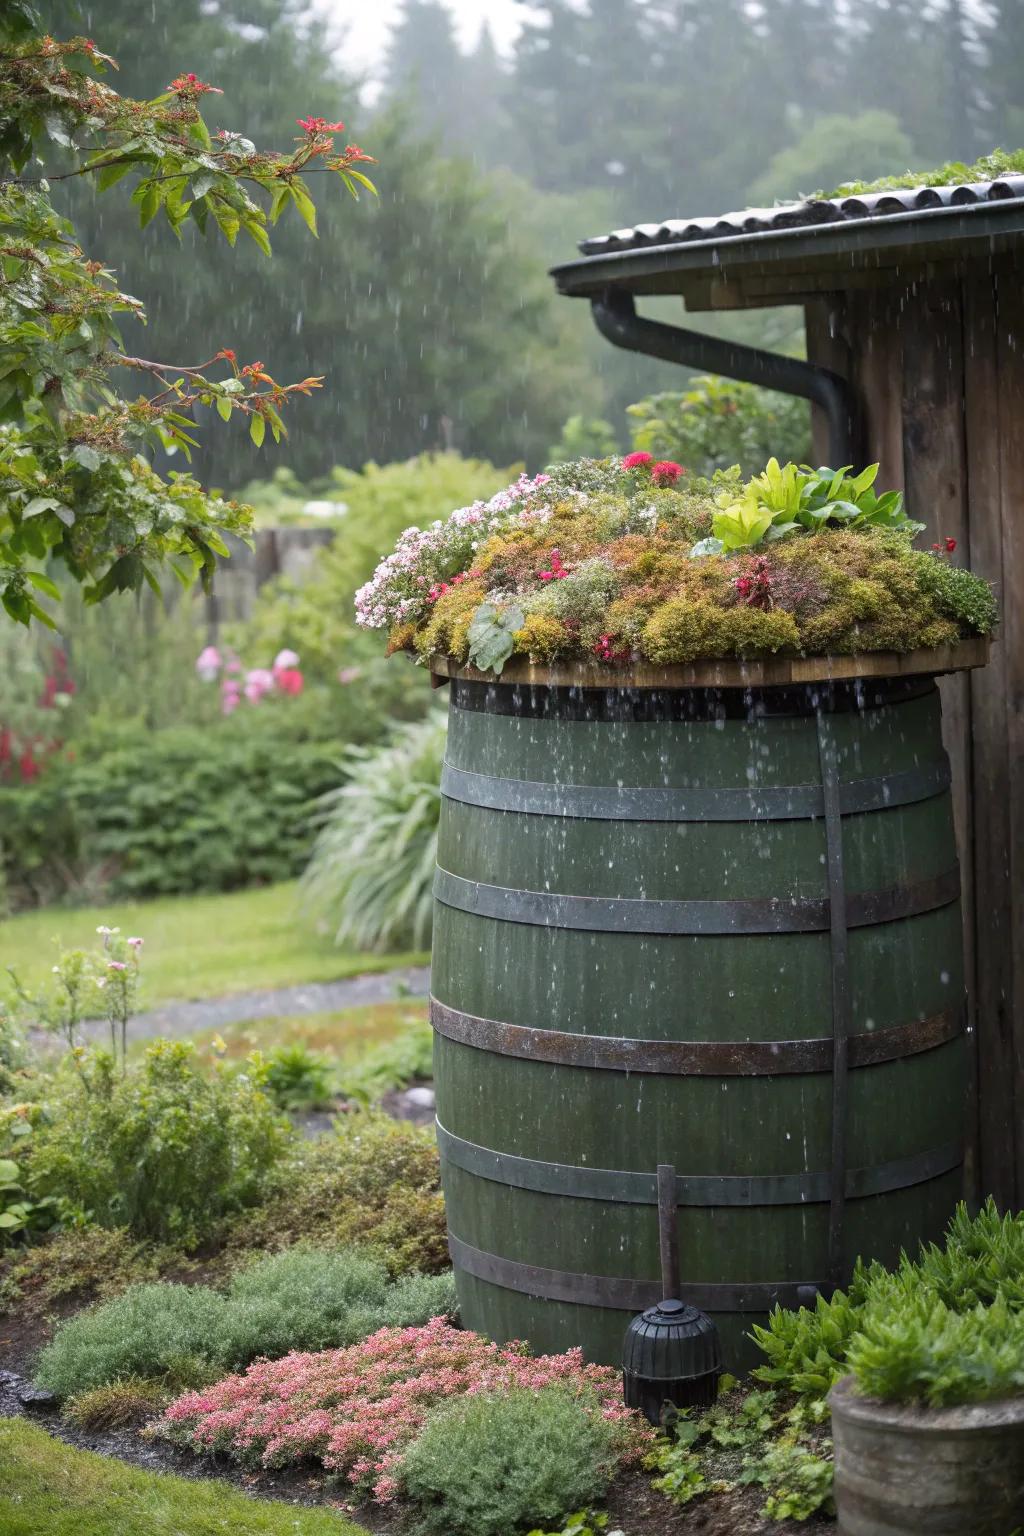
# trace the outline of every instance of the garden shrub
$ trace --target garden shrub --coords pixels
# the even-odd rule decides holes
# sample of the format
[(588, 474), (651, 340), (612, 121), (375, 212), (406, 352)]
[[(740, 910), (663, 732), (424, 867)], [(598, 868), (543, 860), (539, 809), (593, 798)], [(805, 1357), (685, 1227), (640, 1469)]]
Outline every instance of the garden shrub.
[(81, 1303), (117, 1294), (131, 1284), (156, 1279), (164, 1265), (179, 1258), (174, 1252), (133, 1238), (126, 1230), (83, 1225), (48, 1234), (45, 1240), (18, 1252), (0, 1257), (0, 1315), (18, 1306), (19, 1315), (44, 1314), (59, 1306)]
[[(712, 375), (694, 378), (686, 389), (660, 392), (627, 407), (633, 449), (650, 452), (657, 461), (678, 461), (695, 474), (709, 476), (715, 471), (738, 464), (746, 475), (756, 472), (772, 454), (798, 462), (807, 461), (811, 450), (810, 411), (808, 401), (754, 385)], [(606, 447), (594, 458), (615, 450)]]
[(424, 721), (398, 726), (389, 744), (373, 749), (351, 747), (342, 762), (346, 782), (320, 801), (320, 830), (301, 886), (308, 906), (328, 924), (337, 942), (361, 949), (423, 948), (429, 945), (437, 833), (440, 810), (440, 780), (446, 737), (446, 717), (434, 711)]
[(229, 1242), (232, 1249), (275, 1249), (303, 1240), (323, 1246), (357, 1245), (368, 1248), (394, 1276), (414, 1271), (436, 1273), (449, 1267), (444, 1205), (440, 1190), (440, 1168), (435, 1139), (429, 1130), (394, 1121), (382, 1114), (356, 1113), (339, 1119), (335, 1136), (295, 1144), (275, 1171), (262, 1204), (232, 1223)]
[(141, 1063), (115, 1078), (110, 1058), (100, 1052), (90, 1063), (87, 1084), (67, 1075), (56, 1078), (34, 1135), (28, 1165), (32, 1190), (67, 1197), (102, 1226), (127, 1227), (135, 1235), (191, 1247), (211, 1233), (226, 1213), (255, 1204), (285, 1144), (284, 1131), (254, 1069), (242, 1074), (199, 1070), (191, 1044), (159, 1041), (147, 1049)]
[(575, 1506), (601, 1498), (616, 1470), (622, 1437), (620, 1425), (603, 1418), (595, 1406), (557, 1385), (534, 1391), (521, 1387), (500, 1395), (480, 1393), (459, 1399), (431, 1415), (400, 1461), (397, 1474), (403, 1492), (417, 1507), (423, 1530), (441, 1536), (511, 1536), (540, 1520), (552, 1522)]
[(155, 733), (121, 732), (98, 751), (78, 750), (74, 760), (56, 759), (28, 786), (0, 786), (6, 880), (15, 906), (58, 897), (140, 897), (232, 889), (293, 878), (301, 871), (313, 842), (312, 802), (340, 782), (337, 744), (304, 738), (279, 717), (278, 706), (264, 703), (205, 729), (184, 726)]
[(170, 1406), (156, 1430), (174, 1443), (202, 1452), (229, 1454), (246, 1465), (282, 1466), (313, 1461), (346, 1478), (358, 1492), (387, 1503), (398, 1493), (401, 1459), (437, 1407), (466, 1393), (506, 1394), (517, 1388), (537, 1390), (557, 1382), (597, 1418), (621, 1425), (621, 1454), (636, 1451), (649, 1442), (649, 1433), (622, 1404), (619, 1374), (610, 1368), (584, 1365), (580, 1351), (531, 1359), (520, 1345), (499, 1346), (436, 1318), (421, 1328), (383, 1329), (351, 1348), (311, 1354), (292, 1354), (279, 1362), (260, 1362), (201, 1391), (186, 1393)]
[(157, 1283), (130, 1286), (120, 1297), (77, 1315), (61, 1324), (51, 1342), (42, 1349), (35, 1372), (37, 1382), (63, 1399), (133, 1376), (146, 1379), (167, 1377), (175, 1388), (186, 1380), (196, 1385), (216, 1377), (218, 1366), (208, 1352), (217, 1350), (225, 1312), (225, 1298), (210, 1287)]
[(37, 1380), (64, 1399), (132, 1378), (168, 1380), (178, 1389), (211, 1381), (226, 1370), (239, 1370), (258, 1357), (277, 1358), (295, 1350), (316, 1350), (352, 1344), (383, 1327), (422, 1324), (432, 1317), (453, 1315), (455, 1304), (452, 1276), (409, 1276), (390, 1284), (383, 1264), (356, 1250), (329, 1251), (299, 1248), (266, 1258), (235, 1275), (224, 1292), (202, 1285), (159, 1283), (132, 1286), (117, 1298), (63, 1322), (37, 1362)]

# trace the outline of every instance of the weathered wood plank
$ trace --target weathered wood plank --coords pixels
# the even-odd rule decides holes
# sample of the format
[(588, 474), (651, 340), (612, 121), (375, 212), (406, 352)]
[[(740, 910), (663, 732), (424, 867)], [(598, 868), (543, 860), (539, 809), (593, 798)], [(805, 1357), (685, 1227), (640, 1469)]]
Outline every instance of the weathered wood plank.
[(1000, 392), (1000, 518), (1004, 577), (1001, 592), (1003, 608), (1002, 647), (1005, 656), (1006, 804), (1007, 813), (1006, 892), (1008, 901), (1005, 1005), (1012, 1067), (1012, 1121), (1015, 1133), (1015, 1204), (1024, 1198), (1024, 1077), (1024, 598), (1024, 522), (1021, 501), (1024, 478), (1024, 295), (1020, 271), (1000, 281), (996, 333), (996, 352)]
[(897, 292), (881, 291), (846, 295), (848, 335), (854, 358), (853, 378), (861, 401), (866, 458), (880, 463), (879, 483), (886, 486), (901, 486), (904, 482), (902, 414), (902, 316), (906, 295), (902, 289)]
[[(958, 542), (954, 559), (959, 566), (969, 564), (966, 470), (962, 290), (959, 281), (949, 280), (918, 288), (916, 304), (902, 325), (903, 366), (901, 403), (905, 492), (911, 514), (925, 523), (928, 542), (953, 537)], [(965, 672), (944, 677), (939, 684), (943, 702), (943, 740), (951, 761), (954, 820), (961, 867), (966, 975), (973, 975), (974, 915), (969, 679)], [(972, 1145), (968, 1179), (973, 1183), (976, 1176), (976, 1145)]]
[[(849, 320), (845, 295), (833, 293), (805, 304), (805, 331), (807, 356), (811, 362), (827, 368), (849, 380), (851, 376), (851, 358), (848, 329)], [(830, 456), (829, 436), (827, 418), (819, 406), (812, 403), (811, 412), (813, 463), (828, 464)], [(858, 465), (864, 458), (863, 428), (856, 396), (853, 401), (856, 417), (851, 426), (853, 441), (851, 457)]]
[[(1007, 650), (1005, 628), (988, 667), (971, 679), (971, 698), (975, 913), (974, 993), (978, 1067), (980, 1184), (982, 1194), (993, 1193), (1002, 1206), (1012, 1206), (1016, 1197), (1012, 1027), (1009, 1014), (1010, 926), (1007, 702)], [(1005, 600), (1002, 513), (1003, 460), (1000, 449), (1007, 398), (1003, 393), (997, 350), (996, 290), (988, 274), (979, 274), (965, 286), (965, 395), (971, 568), (994, 583), (998, 595)]]

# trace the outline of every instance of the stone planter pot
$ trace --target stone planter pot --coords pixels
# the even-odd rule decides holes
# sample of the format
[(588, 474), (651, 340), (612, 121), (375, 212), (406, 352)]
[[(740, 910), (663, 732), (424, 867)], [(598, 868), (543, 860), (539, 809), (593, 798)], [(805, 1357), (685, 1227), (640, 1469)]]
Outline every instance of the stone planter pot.
[(835, 1451), (835, 1492), (840, 1536), (1012, 1536), (1024, 1523), (1024, 1397), (943, 1409), (885, 1403), (856, 1394), (852, 1377), (844, 1378), (833, 1390), (830, 1400)]

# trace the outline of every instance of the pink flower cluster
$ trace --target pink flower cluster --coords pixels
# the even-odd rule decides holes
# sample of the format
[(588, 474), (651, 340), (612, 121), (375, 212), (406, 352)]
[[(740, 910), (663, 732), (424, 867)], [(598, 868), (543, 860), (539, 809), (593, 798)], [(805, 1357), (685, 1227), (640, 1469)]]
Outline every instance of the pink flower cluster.
[(549, 568), (542, 570), (537, 573), (539, 581), (546, 582), (565, 579), (571, 574), (563, 566), (560, 553), (557, 549), (551, 549), (549, 556)]
[(299, 666), (299, 656), (291, 649), (282, 649), (275, 658), (271, 668), (256, 668), (245, 670), (236, 654), (228, 650), (223, 657), (215, 646), (204, 647), (196, 662), (196, 670), (203, 682), (212, 682), (221, 677), (222, 712), (226, 715), (234, 712), (244, 698), (254, 705), (267, 695), (275, 692), (292, 696), (303, 693), (304, 679)]
[(551, 479), (542, 474), (532, 478), (522, 474), (517, 481), (485, 502), (480, 501), (452, 513), (447, 520), (438, 519), (424, 529), (412, 525), (400, 535), (394, 551), (380, 561), (371, 579), (355, 594), (356, 622), (365, 628), (389, 628), (397, 624), (420, 621), (445, 582), (472, 566), (474, 552), (481, 541), (502, 524), (543, 520), (549, 515), (547, 507), (537, 503), (537, 494)]
[(315, 1459), (382, 1503), (398, 1493), (397, 1466), (405, 1449), (419, 1433), (431, 1411), (452, 1397), (468, 1393), (500, 1392), (519, 1387), (536, 1390), (558, 1381), (605, 1418), (623, 1423), (622, 1457), (637, 1455), (650, 1444), (651, 1434), (623, 1404), (619, 1374), (608, 1367), (584, 1365), (579, 1349), (561, 1355), (530, 1358), (522, 1345), (499, 1346), (436, 1317), (423, 1327), (383, 1329), (353, 1347), (317, 1353), (295, 1353), (275, 1362), (260, 1361), (206, 1389), (186, 1393), (169, 1406), (156, 1432), (197, 1452), (216, 1451), (269, 1467)]

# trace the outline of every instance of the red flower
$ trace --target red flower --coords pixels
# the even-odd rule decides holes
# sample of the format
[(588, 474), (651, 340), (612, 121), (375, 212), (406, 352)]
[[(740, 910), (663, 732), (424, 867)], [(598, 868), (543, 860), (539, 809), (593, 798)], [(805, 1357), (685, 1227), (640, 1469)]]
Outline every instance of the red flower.
[(219, 351), (216, 355), (215, 360), (223, 359), (233, 363), (237, 360), (235, 350), (226, 348)]
[(201, 81), (193, 71), (174, 78), (166, 89), (186, 99), (193, 99), (201, 95), (209, 93), (224, 94), (221, 90)]
[(957, 546), (956, 538), (948, 537), (945, 540), (945, 548), (946, 552), (950, 553), (954, 552)]
[(275, 671), (274, 676), (277, 687), (286, 694), (297, 695), (302, 693), (304, 684), (303, 674), (298, 668), (280, 668)]
[(331, 123), (324, 118), (311, 115), (305, 119), (296, 120), (298, 124), (311, 138), (328, 133), (344, 131), (345, 125), (342, 121)]
[(681, 465), (672, 461), (660, 461), (654, 465), (651, 472), (654, 483), (660, 487), (672, 486), (686, 472)]
[(622, 462), (622, 470), (630, 470), (647, 466), (653, 462), (653, 455), (647, 452), (640, 451), (631, 453), (624, 458)]

